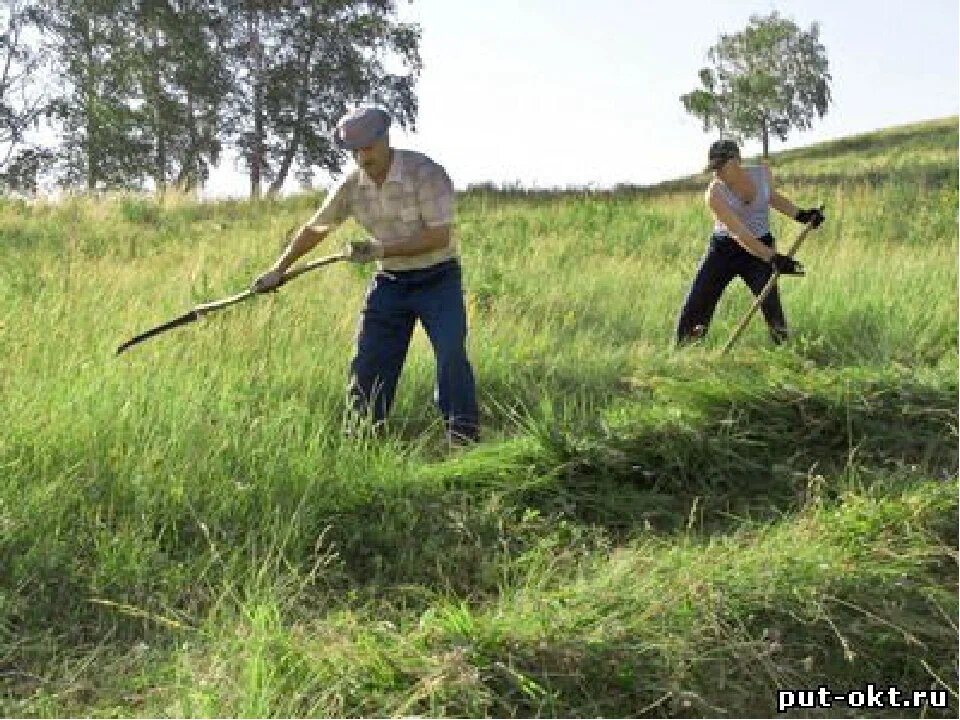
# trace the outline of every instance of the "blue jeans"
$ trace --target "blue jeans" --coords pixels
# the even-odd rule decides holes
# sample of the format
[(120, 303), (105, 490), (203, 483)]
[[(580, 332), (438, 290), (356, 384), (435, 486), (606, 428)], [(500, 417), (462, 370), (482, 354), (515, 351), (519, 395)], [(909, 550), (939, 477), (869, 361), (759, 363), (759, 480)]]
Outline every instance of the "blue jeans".
[[(746, 283), (756, 297), (760, 294), (772, 274), (771, 266), (745, 250), (731, 237), (724, 235), (712, 235), (708, 249), (701, 260), (696, 276), (684, 302), (677, 325), (676, 335), (678, 344), (701, 338), (706, 332), (720, 297), (732, 279), (738, 276)], [(782, 342), (787, 337), (787, 326), (777, 288), (775, 286), (761, 305), (761, 310), (768, 325), (771, 337), (776, 344)], [(772, 248), (775, 239), (769, 234), (758, 239)]]
[(476, 440), (478, 431), (478, 412), (473, 371), (466, 355), (467, 326), (460, 265), (455, 259), (423, 269), (399, 272), (378, 272), (370, 284), (358, 328), (355, 354), (350, 366), (348, 397), (353, 412), (369, 417), (376, 424), (382, 423), (391, 408), (416, 321), (420, 321), (431, 343), (436, 360), (437, 372), (435, 400), (443, 417), (448, 437), (454, 440)]

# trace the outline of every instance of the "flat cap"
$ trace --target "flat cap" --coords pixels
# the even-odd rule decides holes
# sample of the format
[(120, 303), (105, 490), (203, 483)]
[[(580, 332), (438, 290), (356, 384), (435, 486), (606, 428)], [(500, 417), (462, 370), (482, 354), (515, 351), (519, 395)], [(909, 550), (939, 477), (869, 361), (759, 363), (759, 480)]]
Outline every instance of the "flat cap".
[(337, 145), (343, 149), (352, 150), (370, 145), (386, 133), (391, 123), (390, 115), (382, 109), (375, 107), (360, 107), (351, 111), (340, 119), (334, 131), (334, 139)]

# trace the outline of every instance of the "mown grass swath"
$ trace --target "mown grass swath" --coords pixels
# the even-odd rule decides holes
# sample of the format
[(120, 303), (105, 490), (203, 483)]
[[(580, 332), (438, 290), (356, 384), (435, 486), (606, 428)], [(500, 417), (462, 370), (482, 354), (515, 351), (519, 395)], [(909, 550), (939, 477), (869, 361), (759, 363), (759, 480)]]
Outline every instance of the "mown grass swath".
[[(704, 347), (672, 349), (673, 322), (709, 229), (700, 177), (616, 193), (530, 194), (479, 190), (462, 195), (457, 223), (464, 255), (473, 358), (481, 391), (486, 441), (466, 453), (447, 457), (431, 398), (433, 363), (425, 338), (417, 334), (386, 440), (340, 438), (345, 372), (366, 271), (343, 264), (155, 339), (117, 358), (114, 348), (133, 331), (245, 286), (274, 256), (287, 230), (312, 211), (316, 196), (255, 204), (127, 197), (42, 203), (0, 201), (0, 334), (5, 352), (0, 394), (5, 420), (0, 442), (0, 711), (5, 715), (239, 716), (472, 715), (771, 715), (779, 688), (857, 688), (869, 683), (947, 692), (951, 705), (926, 716), (952, 716), (957, 706), (957, 119), (951, 118), (784, 153), (772, 161), (789, 194), (805, 204), (826, 202), (829, 220), (800, 251), (809, 275), (780, 282), (795, 339), (774, 350), (757, 321), (725, 357), (718, 351), (750, 304), (743, 287), (726, 294)], [(797, 225), (777, 221), (777, 237), (795, 236)]]

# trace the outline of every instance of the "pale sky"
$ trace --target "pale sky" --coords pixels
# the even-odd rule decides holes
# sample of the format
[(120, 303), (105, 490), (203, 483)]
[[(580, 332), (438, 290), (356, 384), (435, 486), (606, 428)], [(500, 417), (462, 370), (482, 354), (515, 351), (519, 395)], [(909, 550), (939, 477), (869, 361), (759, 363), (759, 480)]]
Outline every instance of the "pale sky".
[[(771, 142), (773, 151), (960, 112), (960, 15), (957, 0), (672, 0), (665, 2), (626, 0), (399, 0), (401, 18), (421, 24), (423, 69), (418, 85), (420, 109), (416, 132), (392, 131), (393, 146), (423, 151), (445, 167), (458, 188), (487, 181), (543, 188), (571, 186), (609, 187), (617, 183), (649, 184), (700, 171), (706, 147), (717, 135), (704, 133), (698, 120), (684, 112), (678, 96), (699, 86), (697, 74), (720, 33), (736, 32), (746, 26), (751, 15), (777, 11), (805, 28), (817, 20), (831, 67), (833, 104), (811, 131), (793, 132), (787, 143)], [(213, 173), (205, 194), (246, 196), (247, 179), (224, 166)], [(746, 144), (745, 154), (760, 152), (758, 140)]]

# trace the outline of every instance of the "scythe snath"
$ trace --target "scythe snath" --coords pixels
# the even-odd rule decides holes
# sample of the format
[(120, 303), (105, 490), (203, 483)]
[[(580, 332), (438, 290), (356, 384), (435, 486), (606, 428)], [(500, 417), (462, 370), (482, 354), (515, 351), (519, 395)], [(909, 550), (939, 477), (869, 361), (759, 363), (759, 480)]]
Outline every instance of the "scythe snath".
[[(191, 323), (206, 315), (223, 309), (263, 293), (253, 289), (249, 289), (223, 299), (199, 305), (179, 317), (149, 329), (137, 335), (120, 345), (117, 349), (118, 355), (133, 346), (150, 338), (172, 329)], [(293, 279), (311, 271), (346, 259), (345, 255), (338, 254), (323, 257), (290, 270), (283, 277), (277, 288)]]

